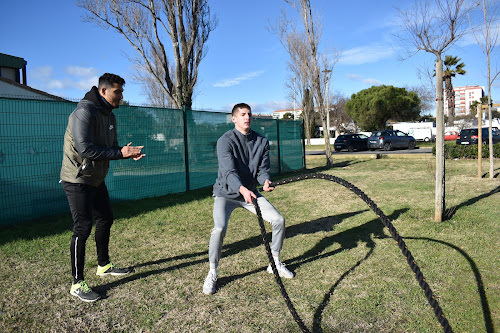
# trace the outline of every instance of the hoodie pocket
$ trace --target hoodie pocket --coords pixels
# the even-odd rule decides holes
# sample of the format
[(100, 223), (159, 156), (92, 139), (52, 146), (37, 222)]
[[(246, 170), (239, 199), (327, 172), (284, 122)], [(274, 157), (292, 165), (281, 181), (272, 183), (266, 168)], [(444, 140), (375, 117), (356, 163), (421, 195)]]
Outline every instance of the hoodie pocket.
[(84, 158), (83, 162), (78, 168), (77, 178), (81, 177), (84, 178), (88, 178), (92, 176), (94, 174), (95, 170), (94, 161), (92, 161), (88, 159)]

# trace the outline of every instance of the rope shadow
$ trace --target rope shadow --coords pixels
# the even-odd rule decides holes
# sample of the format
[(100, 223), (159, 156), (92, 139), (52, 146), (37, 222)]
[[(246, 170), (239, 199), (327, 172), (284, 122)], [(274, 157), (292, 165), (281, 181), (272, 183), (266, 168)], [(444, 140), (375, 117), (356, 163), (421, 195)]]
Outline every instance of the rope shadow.
[[(483, 173), (481, 177), (482, 178), (487, 178), (488, 174), (489, 176), (489, 171), (488, 171), (484, 173)], [(498, 178), (498, 177), (500, 173), (496, 172), (498, 173), (494, 173), (493, 178)], [(493, 170), (495, 172), (500, 170), (500, 167), (498, 167)]]
[[(272, 183), (272, 186), (282, 185), (297, 181), (311, 179), (322, 179), (331, 181), (343, 186), (358, 195), (373, 211), (380, 219), (398, 245), (408, 264), (418, 282), (434, 312), (435, 317), (439, 322), (444, 332), (451, 332), (453, 331), (440, 306), (424, 276), (410, 251), (407, 247), (403, 238), (397, 231), (392, 222), (365, 193), (354, 185), (343, 179), (329, 174), (306, 174), (281, 180)], [(276, 269), (272, 257), (270, 248), (265, 236), (266, 236), (264, 226), (258, 205), (257, 200), (253, 199), (253, 203), (256, 209), (262, 236), (266, 249), (270, 263), (272, 266), (276, 281), (278, 285), (292, 316), (303, 332), (309, 332), (309, 331), (296, 311), (288, 296)]]
[[(340, 223), (344, 220), (364, 212), (368, 210), (359, 211), (341, 214), (317, 219), (286, 227), (286, 239), (289, 239), (299, 235), (312, 234), (322, 231), (331, 231), (335, 225)], [(262, 245), (262, 238), (258, 236), (254, 237), (230, 244), (224, 247), (221, 258), (239, 253), (240, 251), (258, 247)], [(261, 268), (241, 274), (228, 276), (217, 279), (218, 290), (227, 284), (255, 273), (266, 269), (267, 265)], [(288, 264), (294, 260), (285, 260), (284, 262), (292, 269), (297, 266)], [(271, 231), (266, 234), (266, 238), (271, 238)]]
[(479, 201), (492, 195), (496, 193), (500, 192), (500, 185), (488, 192), (489, 193), (484, 193), (476, 197), (470, 199), (466, 201), (455, 206), (453, 206), (446, 210), (445, 215), (444, 213), (445, 220), (449, 220), (450, 219), (454, 216), (456, 211), (461, 208), (464, 207), (472, 205)]
[(491, 316), (491, 312), (484, 287), (484, 284), (481, 275), (477, 266), (472, 258), (464, 251), (458, 247), (450, 243), (440, 240), (433, 239), (425, 237), (405, 237), (405, 239), (419, 240), (423, 240), (431, 242), (435, 242), (449, 247), (453, 249), (458, 252), (466, 259), (470, 266), (474, 275), (480, 298), (484, 320), (486, 332), (490, 333), (494, 333), (494, 328), (493, 321)]
[[(355, 228), (347, 230), (342, 233), (329, 237), (325, 240), (325, 244), (329, 243), (332, 244), (336, 242), (340, 243), (341, 248), (331, 252), (340, 252), (340, 251), (353, 249), (358, 246), (359, 242), (364, 242), (369, 249), (367, 254), (355, 264), (341, 275), (324, 296), (323, 300), (319, 305), (314, 314), (312, 332), (323, 332), (321, 325), (323, 312), (330, 302), (331, 296), (342, 281), (351, 273), (365, 261), (369, 258), (374, 251), (376, 244), (374, 238), (380, 239), (387, 238), (391, 238), (384, 234), (384, 226), (379, 219), (375, 219)], [(401, 215), (410, 209), (406, 208), (396, 211), (388, 217), (392, 220), (396, 220)], [(313, 253), (318, 249), (313, 248), (308, 252)], [(308, 259), (302, 261), (300, 264), (311, 261)], [(357, 238), (352, 236), (358, 236)]]

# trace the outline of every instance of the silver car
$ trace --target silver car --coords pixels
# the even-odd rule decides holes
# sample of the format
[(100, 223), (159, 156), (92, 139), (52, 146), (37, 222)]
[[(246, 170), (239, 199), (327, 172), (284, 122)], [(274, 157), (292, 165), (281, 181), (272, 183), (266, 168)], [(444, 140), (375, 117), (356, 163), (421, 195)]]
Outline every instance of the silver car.
[(414, 137), (407, 134), (398, 130), (383, 130), (381, 131), (374, 131), (371, 135), (368, 140), (368, 147), (370, 150), (381, 149), (388, 151), (401, 148), (414, 149), (415, 147), (416, 141)]

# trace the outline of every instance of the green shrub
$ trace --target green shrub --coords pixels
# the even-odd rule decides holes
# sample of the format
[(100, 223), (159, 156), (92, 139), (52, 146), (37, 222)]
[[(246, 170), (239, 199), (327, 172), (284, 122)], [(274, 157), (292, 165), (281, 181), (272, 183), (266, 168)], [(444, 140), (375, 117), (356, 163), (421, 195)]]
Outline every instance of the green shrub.
[[(445, 144), (445, 159), (477, 159), (478, 155), (478, 145), (465, 145), (449, 144)], [(494, 158), (500, 158), (500, 143), (498, 143), (493, 146), (494, 147), (493, 154)], [(489, 158), (489, 145), (482, 145), (482, 158)], [(434, 156), (436, 153), (436, 148), (434, 144), (432, 152)]]

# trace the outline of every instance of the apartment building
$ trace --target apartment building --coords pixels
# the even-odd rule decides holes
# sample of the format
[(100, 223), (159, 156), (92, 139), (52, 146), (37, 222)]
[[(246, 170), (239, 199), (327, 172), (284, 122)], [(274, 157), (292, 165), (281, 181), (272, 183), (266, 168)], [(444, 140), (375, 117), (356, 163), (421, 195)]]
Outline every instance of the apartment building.
[[(472, 86), (454, 87), (453, 90), (455, 93), (455, 116), (465, 116), (470, 114), (470, 106), (473, 101), (479, 101), (484, 95), (484, 87), (476, 85), (470, 85)], [(444, 111), (445, 115), (448, 115), (448, 103), (446, 93), (444, 90)]]

